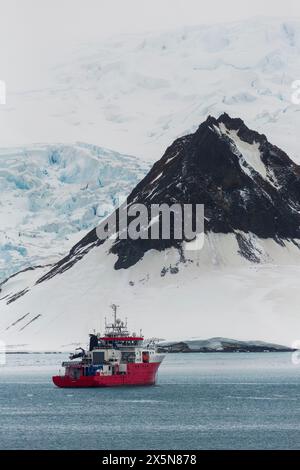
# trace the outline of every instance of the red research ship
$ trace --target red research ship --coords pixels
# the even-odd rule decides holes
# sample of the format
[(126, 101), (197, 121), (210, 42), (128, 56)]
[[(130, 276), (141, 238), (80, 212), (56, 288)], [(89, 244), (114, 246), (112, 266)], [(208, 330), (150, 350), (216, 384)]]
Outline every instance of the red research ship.
[(110, 324), (105, 324), (105, 335), (101, 337), (94, 335), (90, 335), (90, 344), (89, 351), (82, 350), (70, 356), (70, 361), (61, 363), (65, 370), (64, 375), (53, 376), (52, 379), (55, 385), (62, 388), (79, 387), (104, 387), (138, 385), (154, 385), (156, 381), (156, 377), (158, 369), (165, 355), (157, 353), (154, 342), (144, 345), (144, 338), (141, 334), (138, 336), (129, 333), (127, 329), (127, 320), (125, 323), (116, 317), (117, 305), (112, 305), (114, 316), (114, 321)]

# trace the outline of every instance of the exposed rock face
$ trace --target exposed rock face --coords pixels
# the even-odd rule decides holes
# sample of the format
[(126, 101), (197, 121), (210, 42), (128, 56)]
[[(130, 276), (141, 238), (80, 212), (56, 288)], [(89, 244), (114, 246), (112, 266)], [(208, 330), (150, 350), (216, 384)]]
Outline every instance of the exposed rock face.
[[(240, 254), (253, 262), (260, 262), (259, 256), (250, 236), (245, 238), (245, 234), (253, 234), (262, 239), (270, 238), (283, 246), (285, 240), (300, 239), (300, 168), (281, 150), (269, 142), (266, 137), (248, 128), (241, 119), (232, 119), (226, 113), (217, 118), (209, 117), (200, 126), (195, 133), (178, 139), (168, 148), (163, 156), (152, 168), (146, 176), (134, 189), (127, 200), (127, 204), (142, 203), (148, 207), (152, 204), (205, 204), (205, 232), (234, 233), (240, 249)], [(127, 268), (137, 263), (149, 249), (153, 249), (161, 251), (172, 246), (181, 250), (182, 241), (172, 237), (168, 240), (158, 239), (116, 240), (111, 247), (111, 252), (119, 256), (114, 268)], [(94, 229), (72, 248), (69, 255), (56, 265), (39, 282), (69, 268), (95, 246), (101, 244)]]

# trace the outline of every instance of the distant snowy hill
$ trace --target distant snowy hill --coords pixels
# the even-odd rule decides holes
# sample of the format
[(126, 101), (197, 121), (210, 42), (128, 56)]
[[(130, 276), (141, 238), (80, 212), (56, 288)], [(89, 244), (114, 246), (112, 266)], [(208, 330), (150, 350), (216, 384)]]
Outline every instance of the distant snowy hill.
[(187, 353), (192, 352), (200, 352), (204, 353), (215, 352), (285, 352), (292, 351), (292, 349), (285, 346), (259, 341), (238, 341), (233, 339), (223, 338), (211, 338), (206, 340), (194, 338), (184, 339), (171, 342), (166, 341), (162, 341), (157, 344), (162, 351), (171, 352), (183, 352)]
[(196, 132), (176, 140), (142, 180), (134, 188), (127, 201), (129, 207), (137, 201), (146, 205), (154, 203), (204, 203), (206, 224), (205, 242), (202, 251), (191, 251), (185, 241), (172, 239), (144, 240), (99, 240), (94, 229), (73, 246), (69, 254), (53, 265), (25, 271), (0, 284), (0, 337), (13, 349), (64, 349), (85, 341), (89, 330), (103, 328), (103, 318), (112, 302), (118, 303), (135, 331), (142, 327), (147, 337), (156, 336), (167, 338), (192, 336), (234, 338), (241, 340), (253, 339), (288, 345), (297, 340), (300, 327), (299, 303), (300, 245), (300, 168), (281, 150), (269, 142), (265, 136), (249, 129), (241, 119), (234, 119), (223, 113), (218, 119), (210, 117), (199, 126)]
[(196, 130), (196, 126), (210, 114), (216, 116), (225, 111), (230, 115), (242, 117), (253, 128), (267, 135), (270, 141), (279, 146), (297, 161), (300, 157), (298, 150), (298, 136), (300, 125), (300, 107), (291, 102), (293, 80), (300, 79), (300, 21), (260, 18), (240, 22), (183, 28), (169, 32), (116, 36), (95, 44), (86, 44), (76, 51), (68, 51), (68, 57), (58, 59), (44, 81), (37, 76), (34, 88), (24, 89), (20, 78), (19, 90), (8, 87), (7, 105), (0, 107), (1, 146), (37, 142), (73, 142), (78, 140), (93, 143), (154, 161), (160, 157), (164, 148), (176, 138)]
[(0, 208), (0, 281), (21, 269), (40, 264), (52, 263), (66, 254), (74, 243), (119, 205), (119, 197), (126, 197), (148, 169), (148, 165), (135, 158), (92, 145), (79, 143), (72, 145), (37, 145), (24, 148), (0, 149), (0, 189), (1, 193)]

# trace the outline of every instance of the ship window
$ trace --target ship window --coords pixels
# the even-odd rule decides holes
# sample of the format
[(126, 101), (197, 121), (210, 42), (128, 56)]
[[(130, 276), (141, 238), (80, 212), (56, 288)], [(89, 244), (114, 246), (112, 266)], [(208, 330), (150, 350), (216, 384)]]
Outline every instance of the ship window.
[(92, 352), (92, 362), (94, 365), (98, 364), (102, 364), (104, 361), (104, 352), (102, 351), (97, 350)]
[(132, 363), (136, 362), (135, 361), (135, 357), (136, 357), (134, 352), (131, 352), (126, 351), (122, 352), (122, 361)]

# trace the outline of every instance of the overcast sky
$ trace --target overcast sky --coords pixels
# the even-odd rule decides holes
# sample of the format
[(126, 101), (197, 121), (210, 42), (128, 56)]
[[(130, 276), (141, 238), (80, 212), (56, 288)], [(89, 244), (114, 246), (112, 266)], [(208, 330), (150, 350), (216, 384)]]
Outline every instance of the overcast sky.
[(97, 40), (104, 36), (120, 33), (141, 32), (169, 29), (196, 24), (234, 21), (255, 16), (266, 16), (287, 18), (300, 17), (300, 0), (215, 0), (211, 2), (207, 0), (0, 0), (0, 79), (6, 79), (12, 85), (23, 69), (25, 82), (28, 69), (39, 67), (45, 69), (46, 62), (55, 63), (62, 51), (66, 51), (77, 43)]

